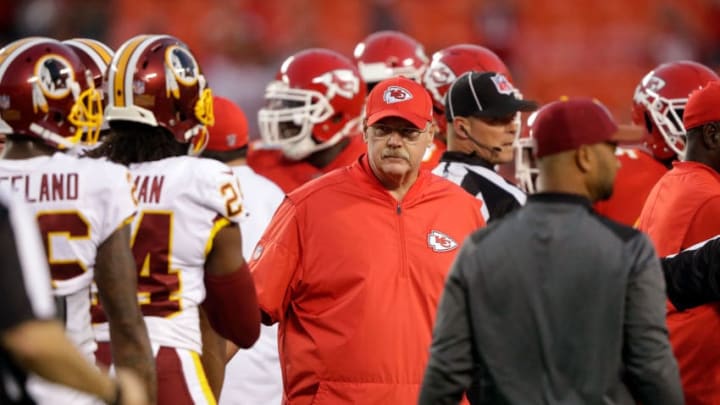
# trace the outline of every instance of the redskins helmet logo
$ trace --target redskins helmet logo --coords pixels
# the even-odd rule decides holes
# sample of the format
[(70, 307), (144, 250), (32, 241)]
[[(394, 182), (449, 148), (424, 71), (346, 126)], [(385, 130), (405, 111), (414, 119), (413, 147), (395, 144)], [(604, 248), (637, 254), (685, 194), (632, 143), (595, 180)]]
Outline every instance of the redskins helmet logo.
[(383, 95), (383, 99), (385, 103), (390, 104), (407, 101), (413, 98), (412, 94), (406, 89), (402, 87), (398, 86), (390, 86), (384, 91)]
[(194, 58), (186, 48), (176, 45), (172, 45), (166, 51), (166, 63), (170, 68), (176, 80), (186, 86), (192, 86), (198, 81), (199, 75), (199, 68), (197, 63)]
[(71, 90), (71, 85), (75, 80), (74, 71), (69, 62), (64, 58), (58, 55), (51, 54), (44, 56), (37, 61), (35, 68), (35, 75), (38, 80), (38, 84), (43, 94), (48, 97), (54, 99), (60, 99), (68, 96)]
[(325, 96), (329, 99), (331, 99), (336, 95), (349, 99), (352, 99), (359, 91), (359, 87), (360, 83), (359, 79), (351, 69), (337, 69), (324, 73), (324, 74), (313, 79), (311, 83), (322, 84), (328, 87)]

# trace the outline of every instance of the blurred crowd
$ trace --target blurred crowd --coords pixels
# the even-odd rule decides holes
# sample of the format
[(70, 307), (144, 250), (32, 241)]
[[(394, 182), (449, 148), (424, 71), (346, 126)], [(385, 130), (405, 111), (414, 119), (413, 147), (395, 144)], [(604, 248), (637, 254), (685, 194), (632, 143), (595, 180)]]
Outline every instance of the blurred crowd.
[[(462, 43), (482, 44), (497, 53), (515, 74), (515, 80), (527, 96), (545, 103), (562, 95), (593, 94), (605, 102), (620, 122), (629, 122), (630, 114), (626, 100), (637, 80), (649, 69), (662, 62), (681, 59), (695, 60), (714, 68), (720, 64), (720, 31), (715, 23), (720, 13), (720, 6), (716, 0), (691, 0), (673, 1), (633, 0), (583, 1), (543, 0), (482, 1), (456, 0), (446, 2), (402, 0), (344, 1), (314, 0), (215, 0), (202, 2), (164, 0), (149, 2), (134, 0), (92, 1), (72, 0), (34, 0), (19, 2), (6, 0), (0, 3), (0, 39), (3, 43), (29, 35), (46, 35), (57, 38), (88, 37), (97, 39), (115, 48), (132, 35), (149, 32), (171, 34), (183, 39), (197, 54), (211, 82), (224, 83), (216, 92), (235, 101), (251, 116), (262, 106), (263, 83), (272, 78), (276, 67), (288, 54), (310, 47), (329, 48), (350, 57), (356, 43), (371, 32), (387, 29), (405, 32), (423, 44), (428, 54), (453, 44)], [(251, 138), (257, 138), (257, 128), (251, 119)]]

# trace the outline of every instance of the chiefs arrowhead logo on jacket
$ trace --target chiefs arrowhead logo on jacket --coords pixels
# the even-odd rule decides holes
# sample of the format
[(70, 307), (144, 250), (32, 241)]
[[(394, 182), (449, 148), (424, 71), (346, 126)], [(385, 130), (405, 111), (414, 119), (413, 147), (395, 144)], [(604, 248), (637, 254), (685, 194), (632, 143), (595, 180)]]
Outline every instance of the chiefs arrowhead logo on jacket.
[(433, 230), (428, 234), (428, 245), (433, 251), (438, 252), (448, 252), (453, 250), (458, 247), (458, 243), (447, 235), (441, 232)]

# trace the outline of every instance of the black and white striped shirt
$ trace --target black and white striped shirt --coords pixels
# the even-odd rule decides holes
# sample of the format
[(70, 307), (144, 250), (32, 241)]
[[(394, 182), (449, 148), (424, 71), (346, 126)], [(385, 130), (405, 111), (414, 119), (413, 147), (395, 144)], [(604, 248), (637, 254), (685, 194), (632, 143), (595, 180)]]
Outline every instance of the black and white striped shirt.
[(468, 192), (483, 202), (482, 214), (486, 222), (500, 218), (510, 212), (524, 205), (526, 201), (526, 196), (524, 192), (506, 180), (502, 176), (495, 172), (491, 163), (473, 154), (467, 154), (459, 152), (445, 152), (441, 157), (439, 165), (432, 172), (459, 185)]
[[(0, 313), (0, 333), (4, 333), (28, 321), (35, 319), (51, 319), (55, 312), (48, 267), (36, 223), (24, 203), (10, 196), (7, 191), (0, 190), (0, 304), (3, 309)], [(24, 386), (25, 374), (14, 362), (7, 351), (0, 345), (0, 403), (22, 404), (33, 403), (26, 395)]]

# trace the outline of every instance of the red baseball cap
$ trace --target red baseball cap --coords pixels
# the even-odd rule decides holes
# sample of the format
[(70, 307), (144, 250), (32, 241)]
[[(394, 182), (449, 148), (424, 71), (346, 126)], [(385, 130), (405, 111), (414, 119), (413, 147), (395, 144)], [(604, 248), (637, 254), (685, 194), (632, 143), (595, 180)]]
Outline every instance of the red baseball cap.
[(418, 83), (404, 77), (395, 77), (379, 82), (372, 90), (368, 96), (366, 107), (367, 126), (372, 125), (382, 119), (389, 117), (397, 117), (405, 119), (418, 128), (425, 128), (432, 119), (432, 100), (426, 89)]
[(700, 89), (693, 91), (690, 95), (687, 102), (683, 116), (683, 123), (686, 131), (714, 121), (720, 121), (720, 109), (717, 108), (720, 101), (720, 81), (710, 81), (705, 86)]
[(530, 134), (536, 143), (536, 157), (541, 158), (545, 156), (576, 149), (583, 145), (590, 145), (605, 142), (637, 142), (642, 138), (643, 132), (631, 127), (618, 127), (609, 110), (600, 102), (594, 99), (586, 98), (574, 98), (549, 103), (538, 110), (535, 118), (530, 127)]
[(241, 148), (248, 144), (248, 132), (249, 132), (247, 119), (242, 109), (230, 100), (219, 96), (213, 96), (213, 109), (215, 120), (214, 126), (208, 127), (209, 137), (208, 143), (205, 149), (209, 151), (221, 152), (233, 150)]

